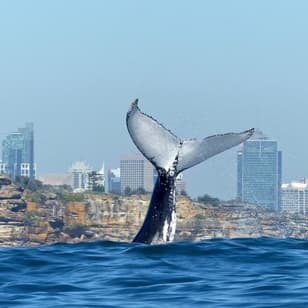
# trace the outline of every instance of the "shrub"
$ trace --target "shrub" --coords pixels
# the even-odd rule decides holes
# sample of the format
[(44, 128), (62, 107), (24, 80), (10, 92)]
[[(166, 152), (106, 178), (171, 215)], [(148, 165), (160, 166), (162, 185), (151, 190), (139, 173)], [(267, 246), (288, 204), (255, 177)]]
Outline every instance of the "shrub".
[(33, 202), (40, 203), (41, 201), (41, 193), (37, 192), (33, 192), (31, 195), (31, 199)]
[(195, 219), (202, 220), (203, 220), (207, 217), (205, 215), (201, 214), (197, 214), (196, 216), (195, 214)]
[(212, 197), (207, 194), (202, 195), (204, 196), (199, 196), (197, 199), (198, 202), (210, 204), (215, 205), (215, 206), (220, 204), (220, 200), (217, 198)]
[(58, 196), (61, 201), (68, 202), (81, 202), (85, 201), (85, 197), (84, 194), (80, 193), (62, 192), (61, 191), (58, 195)]
[(124, 195), (127, 196), (131, 195), (132, 193), (132, 191), (130, 187), (128, 186), (126, 187), (125, 187), (124, 191)]
[(36, 211), (28, 211), (30, 212), (26, 212), (23, 219), (25, 225), (30, 226), (31, 226), (40, 222), (40, 220), (39, 213)]
[(31, 191), (32, 192), (34, 192), (43, 188), (43, 183), (40, 181), (35, 179), (31, 179), (27, 177), (23, 176), (17, 176), (15, 180), (15, 182), (18, 186), (19, 185), (25, 189), (27, 189)]

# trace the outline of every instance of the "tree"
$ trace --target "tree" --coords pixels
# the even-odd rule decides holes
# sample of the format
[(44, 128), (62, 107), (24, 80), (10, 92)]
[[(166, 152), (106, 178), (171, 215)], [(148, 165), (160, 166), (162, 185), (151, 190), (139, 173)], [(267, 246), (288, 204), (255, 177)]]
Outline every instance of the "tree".
[(199, 196), (197, 199), (198, 202), (211, 204), (216, 206), (220, 204), (220, 200), (217, 198), (211, 197), (210, 195), (206, 194), (202, 195), (204, 196)]
[(126, 186), (124, 190), (124, 195), (127, 196), (131, 195), (132, 193), (132, 191), (130, 187), (128, 186)]
[(16, 176), (15, 179), (15, 183), (22, 186), (23, 188), (27, 188), (26, 187), (28, 184), (30, 180), (29, 177), (21, 176)]
[(88, 174), (88, 182), (89, 190), (95, 192), (105, 192), (105, 188), (104, 187), (101, 183), (102, 183), (103, 175), (102, 175), (95, 171), (93, 171)]
[(146, 190), (142, 187), (138, 187), (137, 189), (132, 192), (132, 194), (143, 195), (141, 194), (146, 194)]
[(180, 193), (181, 196), (186, 196), (187, 198), (188, 195), (186, 191), (185, 190), (181, 190)]
[(76, 193), (68, 192), (62, 191), (64, 192), (59, 192), (57, 195), (59, 200), (66, 202), (81, 202), (85, 201), (85, 197), (84, 194), (80, 193)]
[(43, 188), (43, 183), (41, 181), (33, 179), (30, 179), (30, 180), (27, 187), (29, 190), (33, 192), (34, 191), (35, 191), (39, 190)]
[(43, 188), (43, 184), (41, 181), (34, 179), (30, 179), (29, 177), (23, 176), (16, 176), (15, 181), (15, 183), (19, 185), (25, 189), (29, 189), (32, 192), (39, 190)]

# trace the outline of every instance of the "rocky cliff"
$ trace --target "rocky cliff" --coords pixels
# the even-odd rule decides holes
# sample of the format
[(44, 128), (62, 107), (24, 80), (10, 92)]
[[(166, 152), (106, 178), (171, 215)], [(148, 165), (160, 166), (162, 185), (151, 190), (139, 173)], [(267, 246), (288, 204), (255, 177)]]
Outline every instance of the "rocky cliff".
[[(142, 223), (149, 203), (150, 195), (143, 195), (124, 197), (106, 194), (90, 194), (86, 196), (85, 201), (77, 202), (60, 200), (57, 194), (48, 192), (41, 192), (39, 198), (34, 202), (31, 193), (24, 191), (12, 183), (9, 179), (2, 176), (0, 180), (0, 245), (31, 245), (65, 241), (72, 242), (90, 240), (107, 240), (131, 242)], [(231, 238), (242, 237), (258, 237), (262, 236), (308, 238), (308, 217), (270, 211), (258, 206), (233, 202), (222, 203), (218, 205), (204, 204), (195, 202), (186, 197), (180, 196), (177, 201), (177, 225), (176, 240), (199, 240), (217, 237)]]

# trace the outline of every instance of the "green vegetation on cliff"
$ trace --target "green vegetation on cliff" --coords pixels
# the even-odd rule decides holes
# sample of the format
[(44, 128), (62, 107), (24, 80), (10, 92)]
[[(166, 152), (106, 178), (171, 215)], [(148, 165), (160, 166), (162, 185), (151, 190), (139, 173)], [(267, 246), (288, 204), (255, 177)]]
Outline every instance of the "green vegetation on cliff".
[(41, 222), (42, 220), (41, 216), (40, 218), (40, 213), (37, 211), (29, 211), (24, 214), (24, 224), (27, 226), (32, 226)]
[(202, 196), (197, 197), (197, 201), (201, 203), (210, 204), (216, 206), (218, 206), (221, 202), (221, 200), (217, 198), (213, 197), (209, 196), (211, 195), (205, 194)]
[(31, 179), (27, 177), (23, 176), (17, 176), (14, 182), (16, 185), (22, 187), (23, 189), (27, 189), (32, 192), (34, 192), (43, 189), (43, 183), (40, 181), (35, 179)]
[(85, 201), (85, 195), (82, 193), (78, 193), (66, 192), (64, 191), (57, 194), (60, 201), (69, 202), (81, 202)]

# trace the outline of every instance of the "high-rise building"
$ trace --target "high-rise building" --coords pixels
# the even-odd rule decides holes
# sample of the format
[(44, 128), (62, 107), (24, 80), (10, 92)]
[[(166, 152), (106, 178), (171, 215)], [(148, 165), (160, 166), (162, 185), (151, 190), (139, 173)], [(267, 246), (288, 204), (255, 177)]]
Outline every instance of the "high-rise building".
[(89, 190), (89, 173), (93, 171), (91, 167), (84, 162), (83, 161), (79, 161), (75, 163), (71, 167), (70, 171), (72, 175), (72, 186), (73, 190), (77, 192), (80, 191), (80, 192), (84, 191)]
[(107, 188), (109, 193), (113, 193), (120, 194), (121, 192), (120, 168), (115, 168), (117, 169), (109, 169), (108, 174), (108, 186)]
[(17, 132), (9, 134), (2, 142), (2, 158), (3, 162), (6, 166), (6, 170), (9, 176), (16, 179), (16, 176), (26, 176), (32, 179), (35, 178), (34, 150), (34, 142), (33, 123), (27, 123), (24, 128), (19, 128)]
[(141, 155), (132, 155), (124, 158), (120, 160), (121, 180), (121, 193), (125, 193), (126, 189), (130, 189), (132, 191), (139, 189), (143, 189), (148, 192), (151, 192), (153, 189), (153, 167), (151, 163)]
[(293, 213), (298, 213), (306, 215), (308, 212), (308, 184), (307, 180), (302, 182), (294, 182), (286, 184), (282, 184), (282, 189), (281, 194), (282, 198), (281, 203), (281, 210)]
[(23, 135), (24, 141), (24, 149), (23, 158), (24, 170), (28, 170), (28, 174), (23, 174), (29, 176), (30, 178), (34, 178), (35, 176), (34, 152), (34, 138), (33, 123), (26, 123), (26, 126), (23, 128), (19, 128), (18, 131)]
[(102, 168), (98, 171), (97, 172), (98, 181), (97, 185), (102, 186), (105, 188), (105, 167), (103, 162)]
[(185, 192), (186, 192), (186, 184), (183, 177), (183, 173), (181, 173), (177, 176), (176, 181), (176, 192), (177, 194), (181, 194)]
[(277, 141), (269, 139), (258, 130), (254, 136), (253, 136), (242, 145), (242, 150), (238, 152), (237, 161), (237, 197), (242, 201), (261, 205), (267, 208), (276, 210), (280, 210), (281, 197), (282, 153), (278, 149)]

